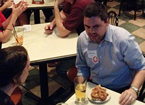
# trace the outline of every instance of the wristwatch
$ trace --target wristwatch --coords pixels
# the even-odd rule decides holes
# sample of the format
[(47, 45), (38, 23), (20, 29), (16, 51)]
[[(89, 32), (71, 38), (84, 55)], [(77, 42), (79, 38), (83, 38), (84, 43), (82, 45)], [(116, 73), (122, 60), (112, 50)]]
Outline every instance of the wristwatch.
[(139, 93), (139, 89), (133, 86), (129, 87), (135, 91), (138, 96)]

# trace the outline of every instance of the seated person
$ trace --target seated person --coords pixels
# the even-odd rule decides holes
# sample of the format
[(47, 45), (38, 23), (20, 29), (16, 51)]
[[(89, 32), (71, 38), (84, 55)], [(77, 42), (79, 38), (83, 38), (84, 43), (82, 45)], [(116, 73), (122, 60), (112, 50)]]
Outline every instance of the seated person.
[[(12, 6), (13, 0), (9, 0), (5, 2), (1, 5), (0, 10), (3, 14), (5, 17), (6, 18), (8, 18), (10, 15), (12, 11), (10, 10), (5, 11), (8, 7)], [(15, 26), (22, 26), (26, 24), (30, 24), (29, 23), (28, 17), (25, 10), (23, 13), (21, 13), (20, 17), (19, 15), (16, 21)]]
[[(68, 1), (64, 0), (56, 0), (54, 4), (54, 9), (55, 17), (53, 21), (44, 28), (46, 33), (48, 34), (52, 33), (52, 32), (55, 27), (57, 27), (59, 33), (59, 37), (66, 37), (73, 31), (77, 30), (78, 34), (79, 34), (84, 30), (83, 19), (83, 15), (82, 15), (84, 10), (87, 5), (95, 1), (93, 0), (66, 0)], [(57, 63), (56, 70), (59, 75), (64, 78), (67, 79), (66, 73), (68, 69), (74, 65), (75, 65), (75, 60), (77, 59), (66, 59), (68, 60), (59, 61), (61, 62)], [(61, 11), (59, 11), (59, 7), (63, 2), (63, 7)]]
[[(45, 25), (45, 29), (44, 27), (46, 33), (48, 34), (52, 33), (53, 29), (56, 27), (57, 27), (59, 34), (60, 37), (64, 37), (68, 36), (70, 32), (77, 30), (78, 33), (80, 34), (84, 29), (83, 22), (83, 18), (82, 14), (85, 7), (92, 2), (94, 2), (94, 0), (67, 0), (69, 1), (61, 0), (56, 0), (54, 4), (54, 11), (55, 17), (51, 23), (46, 26)], [(63, 7), (61, 11), (59, 11), (59, 7), (62, 3), (63, 5)]]
[(9, 39), (11, 33), (13, 29), (13, 24), (14, 26), (17, 19), (21, 14), (22, 13), (27, 9), (28, 4), (26, 2), (22, 1), (17, 5), (13, 4), (14, 5), (12, 9), (12, 12), (8, 18), (6, 19), (2, 13), (0, 11), (0, 21), (1, 19), (0, 24), (0, 42), (7, 42)]
[(121, 105), (130, 105), (137, 99), (138, 91), (145, 80), (145, 59), (142, 54), (142, 52), (138, 44), (135, 40), (135, 37), (130, 33), (126, 30), (120, 27), (114, 26), (109, 24), (109, 22), (107, 10), (106, 6), (98, 2), (94, 2), (87, 6), (84, 12), (84, 21), (85, 31), (81, 33), (78, 39), (77, 44), (77, 51), (76, 66), (78, 70), (77, 76), (84, 76), (92, 79), (92, 82), (96, 83), (113, 90), (121, 93), (121, 95), (118, 103)]
[(15, 89), (19, 84), (23, 84), (28, 76), (29, 72), (31, 65), (30, 67), (30, 62), (28, 54), (25, 48), (21, 46), (12, 46), (14, 47), (3, 48), (5, 49), (0, 49), (0, 105), (14, 105), (10, 97), (13, 92)]

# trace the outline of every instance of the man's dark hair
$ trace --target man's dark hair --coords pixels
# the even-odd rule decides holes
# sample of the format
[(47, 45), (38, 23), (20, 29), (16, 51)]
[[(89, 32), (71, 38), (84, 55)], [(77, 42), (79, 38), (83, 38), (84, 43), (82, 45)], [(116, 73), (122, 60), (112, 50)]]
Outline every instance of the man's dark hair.
[(100, 17), (102, 21), (106, 22), (107, 18), (108, 18), (107, 7), (101, 3), (99, 2), (94, 2), (90, 4), (85, 8), (85, 9), (83, 14), (85, 18), (86, 17), (90, 18), (93, 17)]

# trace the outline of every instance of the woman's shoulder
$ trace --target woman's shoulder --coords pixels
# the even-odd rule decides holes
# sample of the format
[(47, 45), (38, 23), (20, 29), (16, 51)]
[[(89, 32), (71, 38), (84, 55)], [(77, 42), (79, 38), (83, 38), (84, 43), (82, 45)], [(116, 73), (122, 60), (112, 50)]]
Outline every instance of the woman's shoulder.
[(14, 105), (14, 104), (11, 99), (7, 94), (2, 91), (0, 91), (0, 105)]

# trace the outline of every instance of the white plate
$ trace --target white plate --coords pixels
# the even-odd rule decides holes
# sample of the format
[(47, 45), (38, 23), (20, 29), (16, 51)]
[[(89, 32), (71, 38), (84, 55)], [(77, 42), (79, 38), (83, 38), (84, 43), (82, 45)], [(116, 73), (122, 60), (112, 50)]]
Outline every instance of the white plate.
[[(89, 95), (88, 96), (88, 100), (93, 103), (97, 104), (101, 104), (106, 102), (110, 100), (111, 96), (110, 95), (107, 91), (107, 88), (106, 91), (108, 94), (108, 95), (106, 99), (107, 100), (102, 101), (100, 100), (96, 100), (92, 99), (91, 94), (93, 88), (92, 88)], [(102, 88), (103, 88), (103, 87), (102, 86)]]

